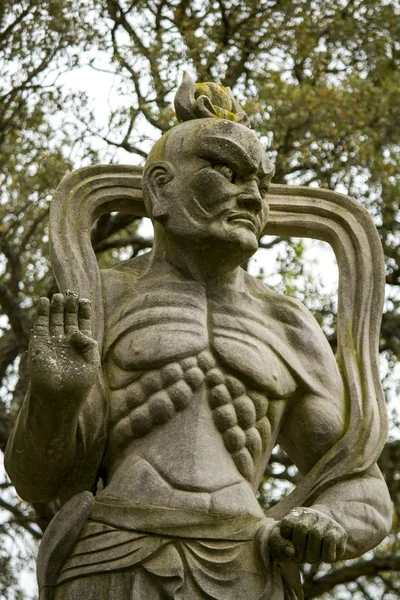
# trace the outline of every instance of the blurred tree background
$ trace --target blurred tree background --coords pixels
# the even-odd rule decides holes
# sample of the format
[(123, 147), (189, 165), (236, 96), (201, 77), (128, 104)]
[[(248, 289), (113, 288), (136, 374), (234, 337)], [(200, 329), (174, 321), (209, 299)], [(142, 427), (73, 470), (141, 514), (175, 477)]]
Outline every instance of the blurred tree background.
[[(218, 81), (231, 88), (251, 116), (253, 128), (258, 131), (276, 167), (274, 182), (324, 187), (352, 195), (365, 204), (376, 221), (386, 257), (387, 296), (380, 343), (385, 388), (391, 413), (391, 435), (380, 460), (394, 503), (394, 523), (392, 533), (379, 548), (359, 559), (334, 566), (304, 567), (305, 598), (388, 600), (400, 597), (400, 449), (399, 432), (400, 410), (396, 411), (396, 364), (400, 356), (400, 215), (399, 208), (400, 156), (400, 5), (398, 0), (149, 0), (18, 0), (0, 3), (0, 302), (3, 315), (0, 319), (0, 447), (3, 451), (27, 388), (26, 353), (35, 303), (40, 295), (51, 295), (57, 290), (48, 263), (48, 210), (53, 192), (64, 175), (74, 168), (102, 162), (143, 163), (152, 142), (176, 123), (171, 101), (184, 69), (199, 81)], [(19, 570), (32, 564), (38, 539), (58, 506), (50, 505), (29, 506), (18, 499), (5, 475), (0, 476), (0, 595), (8, 599), (35, 597), (22, 589)], [(275, 262), (274, 285), (282, 292), (296, 295), (312, 309), (335, 349), (335, 292), (321, 287), (302, 241), (264, 238), (259, 245), (265, 249), (257, 264), (263, 277), (263, 261)], [(116, 214), (102, 217), (93, 228), (92, 240), (102, 266), (107, 266), (148, 249), (152, 244), (137, 219)], [(262, 504), (291, 488), (298, 478), (296, 470), (277, 448), (259, 493)]]

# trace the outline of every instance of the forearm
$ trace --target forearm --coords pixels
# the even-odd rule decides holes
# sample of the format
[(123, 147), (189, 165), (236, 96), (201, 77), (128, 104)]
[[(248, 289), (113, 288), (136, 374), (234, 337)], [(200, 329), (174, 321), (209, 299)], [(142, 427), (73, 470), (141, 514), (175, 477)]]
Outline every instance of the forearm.
[(377, 466), (376, 465), (364, 474), (335, 484), (322, 493), (311, 507), (333, 519), (344, 528), (348, 536), (345, 558), (352, 558), (376, 546), (389, 533), (392, 520), (392, 506), (387, 487)]
[(8, 444), (6, 452), (5, 466), (20, 496), (30, 502), (45, 502), (56, 499), (65, 480), (75, 465), (76, 453), (82, 459), (85, 452), (83, 443), (77, 453), (80, 431), (78, 423), (80, 414), (99, 375), (100, 359), (96, 340), (92, 337), (90, 324), (91, 320), (90, 302), (68, 291), (65, 296), (56, 293), (51, 301), (43, 296), (38, 303), (28, 353), (31, 384)]
[(33, 390), (29, 389), (7, 446), (5, 457), (5, 467), (16, 488), (18, 494), (25, 500), (31, 502), (47, 502), (56, 498), (59, 488), (72, 466), (75, 458), (78, 424), (78, 418), (84, 399), (72, 402), (70, 398), (60, 398), (43, 401)]

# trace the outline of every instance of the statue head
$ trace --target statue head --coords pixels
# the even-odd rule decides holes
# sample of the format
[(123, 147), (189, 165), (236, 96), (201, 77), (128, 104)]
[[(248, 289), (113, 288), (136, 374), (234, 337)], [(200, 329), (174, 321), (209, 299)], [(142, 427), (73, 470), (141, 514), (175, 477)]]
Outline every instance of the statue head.
[(195, 84), (186, 73), (175, 99), (176, 114), (181, 123), (170, 130), (155, 144), (148, 157), (144, 170), (143, 191), (146, 207), (154, 222), (156, 240), (160, 227), (176, 236), (187, 237), (192, 241), (228, 244), (242, 248), (244, 254), (250, 255), (256, 251), (259, 238), (268, 218), (268, 208), (266, 196), (273, 172), (273, 167), (256, 135), (248, 127), (248, 117), (234, 99), (230, 90), (216, 84)]

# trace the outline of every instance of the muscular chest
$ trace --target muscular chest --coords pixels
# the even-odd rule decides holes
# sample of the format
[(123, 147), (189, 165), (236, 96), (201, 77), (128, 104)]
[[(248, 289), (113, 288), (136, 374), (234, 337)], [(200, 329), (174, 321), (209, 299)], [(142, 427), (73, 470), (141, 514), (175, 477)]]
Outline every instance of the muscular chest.
[(201, 287), (177, 284), (135, 294), (125, 311), (116, 309), (109, 320), (107, 353), (113, 367), (110, 371), (110, 384), (113, 389), (126, 385), (126, 379), (134, 376), (134, 372), (150, 370), (195, 355), (208, 348), (223, 367), (256, 388), (264, 390), (270, 397), (283, 398), (293, 393), (296, 383), (287, 365), (276, 349), (274, 341), (276, 334), (270, 331), (262, 313), (262, 307), (248, 295), (235, 292), (207, 296)]

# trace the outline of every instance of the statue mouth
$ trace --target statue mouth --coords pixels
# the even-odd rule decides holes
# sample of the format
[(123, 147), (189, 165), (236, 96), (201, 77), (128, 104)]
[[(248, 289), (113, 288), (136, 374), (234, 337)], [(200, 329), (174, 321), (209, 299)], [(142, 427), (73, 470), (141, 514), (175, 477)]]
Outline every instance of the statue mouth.
[(241, 212), (239, 213), (235, 213), (230, 215), (227, 220), (229, 222), (235, 222), (251, 229), (255, 234), (257, 230), (257, 224), (256, 217), (246, 212)]

